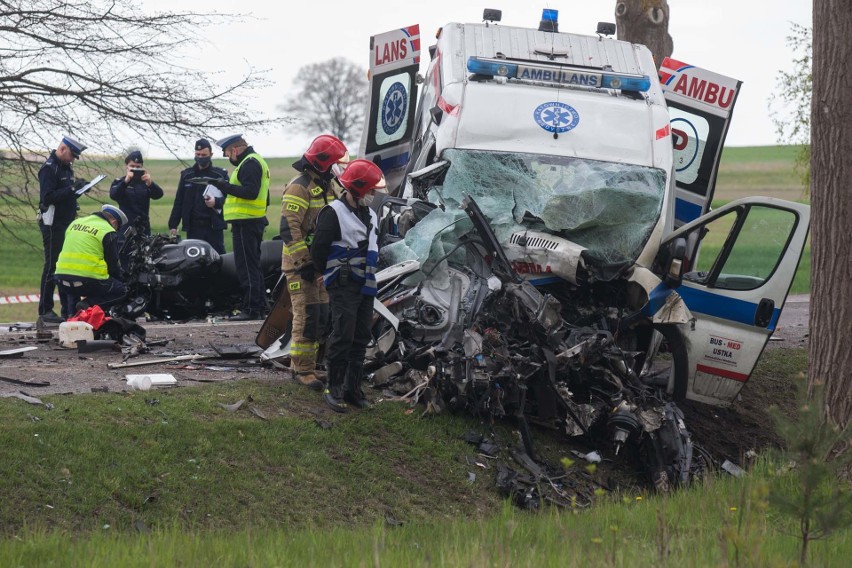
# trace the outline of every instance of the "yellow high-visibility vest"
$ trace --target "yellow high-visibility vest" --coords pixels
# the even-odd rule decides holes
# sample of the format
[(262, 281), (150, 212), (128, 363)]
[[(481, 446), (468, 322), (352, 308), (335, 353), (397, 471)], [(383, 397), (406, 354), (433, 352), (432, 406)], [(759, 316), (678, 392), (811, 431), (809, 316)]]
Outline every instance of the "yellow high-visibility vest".
[(261, 165), (262, 171), (261, 185), (257, 197), (251, 200), (230, 195), (226, 197), (223, 209), (224, 221), (247, 219), (262, 218), (266, 216), (267, 202), (270, 180), (270, 173), (268, 165), (262, 157), (254, 152), (246, 156), (234, 170), (229, 180), (230, 184), (240, 186), (238, 175), (240, 169), (248, 159), (253, 158)]
[(64, 274), (104, 280), (109, 277), (108, 269), (104, 257), (103, 240), (106, 235), (115, 231), (110, 223), (98, 215), (90, 215), (74, 221), (66, 231), (62, 250), (57, 260), (56, 269), (56, 274)]

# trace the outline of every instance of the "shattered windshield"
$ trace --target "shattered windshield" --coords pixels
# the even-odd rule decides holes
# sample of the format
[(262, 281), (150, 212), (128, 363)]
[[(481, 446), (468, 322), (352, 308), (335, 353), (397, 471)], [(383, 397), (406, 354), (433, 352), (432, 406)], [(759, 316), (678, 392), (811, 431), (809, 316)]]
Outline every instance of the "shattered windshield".
[(451, 164), (443, 180), (427, 190), (430, 201), (445, 204), (445, 211), (435, 210), (414, 227), (405, 237), (406, 258), (416, 258), (423, 263), (436, 260), (450, 251), (462, 232), (472, 230), (459, 206), (465, 196), (472, 196), (484, 213), (501, 243), (507, 243), (512, 234), (525, 229), (545, 231), (562, 237), (586, 248), (586, 259), (591, 265), (607, 266), (632, 264), (638, 256), (659, 218), (665, 192), (666, 174), (657, 168), (560, 156), (471, 150), (449, 149), (441, 157)]

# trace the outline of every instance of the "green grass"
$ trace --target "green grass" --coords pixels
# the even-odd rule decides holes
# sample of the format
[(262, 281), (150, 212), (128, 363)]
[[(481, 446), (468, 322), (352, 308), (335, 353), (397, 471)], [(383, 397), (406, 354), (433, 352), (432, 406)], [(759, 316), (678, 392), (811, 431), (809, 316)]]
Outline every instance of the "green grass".
[[(470, 418), (446, 415), (422, 419), (394, 403), (382, 403), (373, 411), (338, 416), (320, 411), (318, 415), (334, 424), (329, 430), (318, 427), (313, 416), (319, 403), (316, 394), (292, 384), (246, 381), (235, 384), (124, 395), (106, 394), (43, 397), (56, 406), (50, 411), (12, 399), (0, 399), (0, 443), (5, 450), (0, 466), (0, 562), (2, 566), (542, 566), (787, 566), (798, 557), (795, 525), (765, 509), (765, 495), (760, 492), (775, 469), (765, 461), (746, 478), (710, 477), (691, 489), (663, 496), (631, 491), (603, 496), (591, 509), (523, 513), (497, 498), (493, 471), (477, 470), (477, 480), (470, 485), (463, 457), (474, 451), (459, 439), (468, 428), (485, 429)], [(852, 550), (852, 530), (813, 545), (810, 560), (813, 566), (846, 566)], [(805, 350), (770, 350), (760, 368), (778, 382), (806, 369)], [(249, 397), (270, 417), (264, 422), (243, 410), (230, 414), (217, 405)], [(498, 436), (512, 435), (500, 424)], [(391, 527), (388, 517), (405, 523)]]
[[(714, 203), (719, 204), (749, 195), (766, 195), (796, 201), (805, 200), (804, 191), (793, 168), (795, 148), (782, 146), (726, 148), (723, 153)], [(0, 296), (37, 292), (42, 263), (42, 248), (40, 234), (34, 220), (34, 212), (27, 207), (10, 210), (5, 204), (2, 211), (7, 227), (17, 236), (13, 239), (6, 236), (0, 239), (0, 266), (5, 267), (0, 274)], [(190, 163), (181, 163), (176, 160), (147, 160), (145, 164), (155, 181), (163, 187), (165, 194), (163, 199), (152, 202), (151, 210), (152, 228), (155, 232), (166, 232), (168, 219), (173, 203), (179, 172)], [(121, 160), (83, 158), (74, 169), (79, 175), (89, 177), (101, 172), (109, 176), (92, 192), (92, 196), (80, 199), (81, 213), (88, 213), (99, 208), (100, 202), (109, 201), (108, 192), (110, 181), (122, 173), (124, 166)], [(295, 172), (291, 167), (294, 158), (272, 158), (267, 160), (270, 166), (272, 179), (271, 202), (267, 216), (270, 222), (265, 235), (267, 239), (276, 234), (279, 226), (281, 193)], [(33, 320), (36, 308), (33, 303), (15, 306), (0, 306), (0, 321)], [(793, 293), (806, 293), (809, 289), (810, 248), (805, 253), (793, 286)], [(225, 159), (214, 160), (216, 165), (231, 168)], [(226, 248), (230, 248), (230, 237), (226, 234)]]
[(802, 186), (801, 177), (794, 167), (797, 148), (793, 146), (765, 146), (763, 147), (726, 147), (723, 151), (714, 200), (729, 201), (750, 196), (763, 196), (776, 197), (792, 201), (807, 202), (806, 188)]

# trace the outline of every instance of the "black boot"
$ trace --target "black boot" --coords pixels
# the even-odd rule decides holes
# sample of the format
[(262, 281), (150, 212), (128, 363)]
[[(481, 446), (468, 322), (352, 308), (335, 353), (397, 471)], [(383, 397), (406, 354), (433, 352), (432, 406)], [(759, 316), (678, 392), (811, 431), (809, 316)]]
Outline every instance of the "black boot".
[(364, 365), (362, 361), (357, 362), (349, 362), (346, 369), (344, 392), (344, 400), (357, 408), (361, 409), (370, 408), (372, 405), (366, 397), (361, 387), (364, 376)]
[(323, 399), (330, 408), (336, 412), (343, 413), (348, 412), (349, 408), (344, 401), (344, 384), (347, 368), (345, 364), (335, 364), (329, 363), (328, 370), (327, 385), (323, 395)]

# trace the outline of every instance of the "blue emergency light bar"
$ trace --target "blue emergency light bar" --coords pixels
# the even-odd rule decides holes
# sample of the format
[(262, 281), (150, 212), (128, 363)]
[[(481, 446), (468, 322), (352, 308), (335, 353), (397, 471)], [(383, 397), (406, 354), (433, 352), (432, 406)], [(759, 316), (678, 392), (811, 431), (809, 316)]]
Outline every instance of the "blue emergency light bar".
[(511, 62), (505, 60), (484, 58), (472, 56), (468, 59), (467, 66), (468, 71), (479, 75), (505, 77), (515, 79), (546, 83), (555, 85), (576, 86), (644, 92), (649, 90), (651, 86), (650, 78), (646, 75), (612, 73), (612, 72), (591, 70), (587, 68), (550, 64), (527, 63)]

